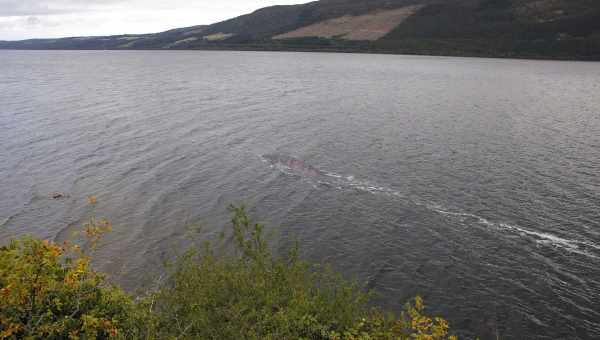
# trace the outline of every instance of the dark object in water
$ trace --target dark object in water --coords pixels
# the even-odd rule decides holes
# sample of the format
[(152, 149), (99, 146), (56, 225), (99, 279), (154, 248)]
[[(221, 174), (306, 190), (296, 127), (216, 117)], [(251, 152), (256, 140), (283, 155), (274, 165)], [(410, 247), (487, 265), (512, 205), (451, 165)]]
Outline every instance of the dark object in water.
[(56, 200), (59, 199), (65, 198), (67, 196), (63, 193), (57, 192), (51, 194), (51, 198)]
[(321, 171), (314, 167), (308, 164), (304, 161), (290, 156), (285, 155), (273, 154), (263, 155), (263, 158), (269, 161), (272, 165), (279, 166), (285, 166), (293, 172), (305, 176), (316, 177), (324, 174)]

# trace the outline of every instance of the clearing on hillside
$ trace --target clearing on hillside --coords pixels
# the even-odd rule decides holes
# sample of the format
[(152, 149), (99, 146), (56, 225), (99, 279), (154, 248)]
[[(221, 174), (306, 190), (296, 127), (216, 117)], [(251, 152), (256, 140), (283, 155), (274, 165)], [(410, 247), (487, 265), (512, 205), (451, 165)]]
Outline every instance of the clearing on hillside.
[(342, 17), (327, 20), (297, 29), (293, 31), (275, 36), (273, 39), (283, 39), (307, 37), (312, 37), (331, 38), (335, 37), (347, 40), (351, 40), (374, 41), (380, 39), (423, 6), (409, 6), (396, 9), (379, 11), (364, 15), (356, 16), (347, 15)]

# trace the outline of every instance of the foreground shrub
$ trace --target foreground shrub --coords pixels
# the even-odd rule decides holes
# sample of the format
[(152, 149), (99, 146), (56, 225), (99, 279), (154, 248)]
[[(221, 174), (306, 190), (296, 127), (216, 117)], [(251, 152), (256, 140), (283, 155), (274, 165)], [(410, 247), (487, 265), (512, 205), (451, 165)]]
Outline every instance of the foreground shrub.
[[(7, 246), (0, 249), (0, 338), (66, 339), (71, 338), (101, 338), (135, 336), (134, 331), (138, 323), (136, 307), (131, 298), (119, 289), (105, 284), (105, 277), (90, 268), (90, 258), (77, 245), (71, 246), (67, 243), (60, 246), (51, 242), (25, 238), (17, 241), (13, 241)], [(93, 222), (87, 225), (85, 231), (93, 247), (101, 233), (109, 229), (110, 225), (106, 220), (97, 224)]]
[(328, 269), (310, 265), (297, 257), (297, 249), (293, 249), (287, 257), (277, 257), (272, 254), (264, 237), (263, 226), (250, 221), (243, 207), (234, 209), (232, 221), (233, 229), (230, 236), (234, 241), (237, 252), (232, 256), (216, 256), (213, 248), (208, 246), (201, 252), (190, 252), (178, 261), (167, 286), (153, 296), (159, 321), (157, 328), (161, 337), (175, 336), (192, 339), (406, 339), (448, 339), (448, 323), (440, 318), (430, 318), (423, 314), (424, 308), (422, 300), (418, 297), (413, 304), (409, 304), (399, 318), (368, 307), (369, 294), (362, 292), (356, 284), (345, 280)]
[[(156, 291), (136, 300), (116, 287), (106, 284), (105, 276), (90, 269), (91, 258), (80, 247), (25, 238), (0, 249), (0, 339), (102, 339), (111, 338), (134, 339), (328, 339), (335, 340), (400, 339), (433, 340), (456, 339), (448, 336), (448, 324), (444, 319), (426, 317), (422, 300), (418, 297), (397, 317), (368, 307), (369, 294), (365, 293), (354, 283), (343, 279), (329, 269), (312, 265), (299, 259), (296, 247), (287, 256), (277, 257), (272, 254), (264, 237), (263, 226), (251, 222), (242, 208), (233, 208), (232, 229), (229, 238), (234, 241), (235, 253), (217, 255), (214, 247), (208, 245), (201, 251), (191, 251), (179, 259), (171, 269), (166, 283)], [(102, 221), (88, 223), (83, 231), (92, 250), (103, 233), (110, 230), (110, 222)]]

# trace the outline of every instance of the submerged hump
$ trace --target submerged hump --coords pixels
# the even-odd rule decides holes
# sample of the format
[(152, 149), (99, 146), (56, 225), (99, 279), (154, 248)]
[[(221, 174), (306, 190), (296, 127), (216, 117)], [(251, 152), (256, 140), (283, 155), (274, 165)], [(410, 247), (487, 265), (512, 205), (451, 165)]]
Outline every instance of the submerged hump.
[(268, 161), (274, 166), (283, 167), (294, 173), (304, 176), (309, 176), (313, 177), (321, 175), (322, 173), (321, 171), (309, 164), (303, 160), (288, 155), (276, 154), (267, 154), (262, 157)]

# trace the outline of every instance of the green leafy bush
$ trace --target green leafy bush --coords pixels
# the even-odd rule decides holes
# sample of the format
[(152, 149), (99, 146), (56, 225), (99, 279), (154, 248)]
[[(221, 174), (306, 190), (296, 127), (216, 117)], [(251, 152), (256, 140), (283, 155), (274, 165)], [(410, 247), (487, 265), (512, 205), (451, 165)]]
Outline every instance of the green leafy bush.
[(415, 339), (447, 339), (448, 323), (440, 318), (431, 318), (423, 315), (424, 306), (421, 299), (417, 298), (414, 304), (409, 304), (399, 318), (368, 307), (369, 294), (362, 292), (356, 284), (343, 279), (329, 269), (311, 265), (299, 259), (297, 249), (292, 249), (287, 257), (277, 257), (272, 254), (265, 239), (262, 225), (251, 222), (243, 207), (233, 207), (232, 235), (237, 251), (234, 256), (215, 256), (213, 247), (208, 246), (201, 252), (190, 252), (178, 262), (167, 286), (153, 296), (159, 321), (157, 327), (160, 337), (176, 336), (192, 339)]
[[(90, 269), (91, 258), (76, 245), (72, 246), (67, 243), (60, 245), (47, 241), (25, 238), (20, 240), (13, 241), (7, 246), (0, 249), (0, 338), (55, 339), (83, 338), (136, 337), (135, 328), (143, 321), (132, 299), (119, 289), (105, 284), (105, 276)], [(97, 223), (93, 221), (86, 226), (86, 233), (93, 246), (101, 234), (110, 228), (110, 222), (103, 220)]]
[[(234, 207), (230, 237), (234, 240), (235, 253), (217, 255), (214, 247), (208, 244), (202, 251), (190, 251), (174, 264), (164, 285), (156, 291), (137, 299), (106, 283), (105, 277), (90, 268), (91, 258), (76, 245), (58, 245), (51, 242), (25, 238), (0, 249), (0, 339), (78, 339), (114, 338), (131, 339), (329, 339), (333, 340), (402, 339), (433, 340), (456, 339), (448, 334), (448, 324), (444, 319), (425, 316), (423, 302), (418, 296), (398, 317), (369, 307), (369, 294), (361, 291), (360, 287), (329, 270), (298, 259), (297, 246), (284, 257), (273, 256), (264, 235), (262, 225), (251, 222), (243, 207)], [(111, 230), (109, 221), (93, 221), (85, 226), (84, 232), (93, 249), (103, 233)]]

